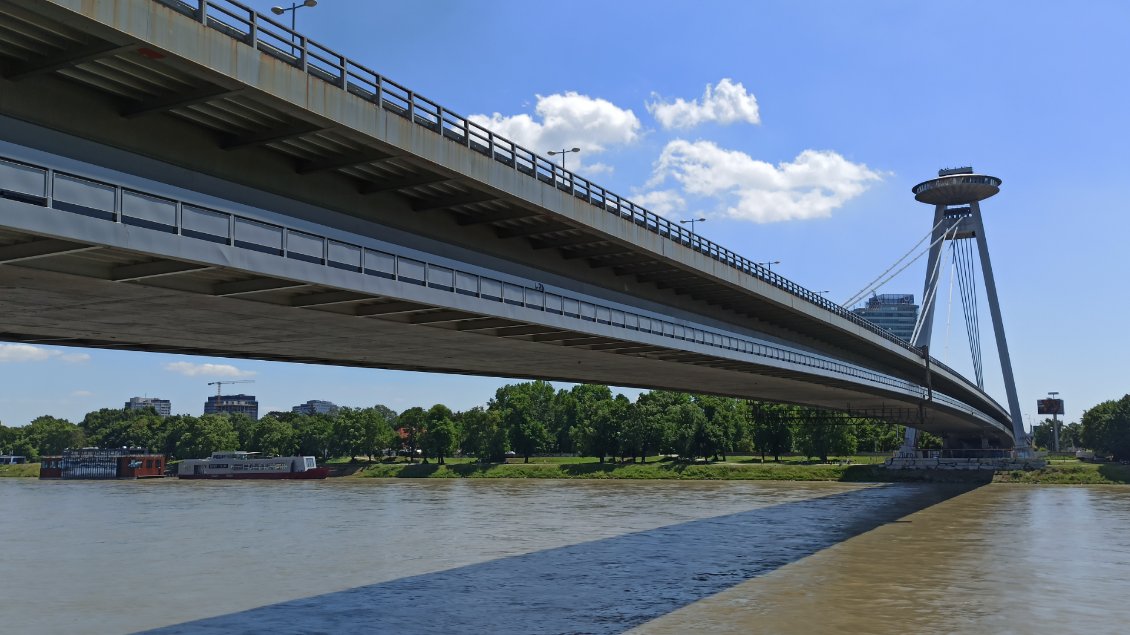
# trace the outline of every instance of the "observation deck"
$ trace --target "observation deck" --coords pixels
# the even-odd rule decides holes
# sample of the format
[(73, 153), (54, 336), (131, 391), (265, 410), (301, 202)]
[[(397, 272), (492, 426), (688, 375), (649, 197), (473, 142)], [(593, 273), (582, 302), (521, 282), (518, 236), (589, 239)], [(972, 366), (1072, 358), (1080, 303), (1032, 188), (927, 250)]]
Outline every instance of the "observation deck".
[(998, 193), (1002, 180), (996, 177), (980, 174), (957, 174), (944, 176), (920, 183), (911, 189), (916, 200), (920, 202), (932, 205), (961, 205), (984, 200)]

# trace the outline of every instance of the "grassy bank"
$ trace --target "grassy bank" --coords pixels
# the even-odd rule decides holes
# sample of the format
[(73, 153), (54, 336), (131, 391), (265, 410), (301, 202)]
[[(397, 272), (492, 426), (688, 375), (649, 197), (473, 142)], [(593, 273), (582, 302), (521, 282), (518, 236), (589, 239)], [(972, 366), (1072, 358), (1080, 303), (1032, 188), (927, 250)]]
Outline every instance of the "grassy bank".
[(364, 478), (508, 478), (697, 480), (753, 480), (841, 482), (900, 482), (913, 481), (956, 482), (987, 481), (989, 475), (970, 472), (921, 471), (917, 472), (889, 472), (876, 465), (769, 463), (683, 463), (672, 461), (657, 461), (645, 464), (635, 463), (600, 463), (593, 461), (579, 462), (554, 462), (489, 464), (485, 465), (466, 462), (444, 464), (376, 464), (357, 467), (350, 476)]
[[(483, 465), (464, 459), (452, 459), (444, 465), (433, 463), (351, 463), (330, 461), (331, 475), (348, 478), (484, 478), (601, 479), (700, 480), (747, 480), (819, 482), (989, 482), (1019, 484), (1101, 485), (1130, 484), (1130, 466), (1111, 463), (1056, 462), (1041, 470), (988, 472), (931, 470), (903, 471), (887, 471), (878, 463), (860, 463), (856, 462), (835, 464), (812, 464), (793, 459), (776, 463), (745, 459), (714, 463), (686, 463), (655, 458), (646, 463), (600, 463), (593, 458), (547, 457), (535, 459), (530, 463), (513, 462)], [(38, 478), (39, 463), (0, 466), (0, 477)]]
[(39, 463), (30, 463), (28, 464), (6, 465), (0, 465), (0, 478), (5, 477), (33, 477), (37, 478), (39, 474)]
[(763, 463), (745, 460), (715, 463), (688, 463), (655, 460), (648, 463), (600, 463), (593, 459), (554, 459), (528, 463), (504, 463), (484, 465), (467, 461), (453, 460), (443, 465), (428, 463), (359, 464), (341, 472), (349, 477), (366, 478), (524, 478), (591, 479), (720, 480), (757, 480), (847, 482), (987, 482), (1029, 484), (1130, 484), (1130, 466), (1074, 462), (1056, 463), (1040, 470), (998, 472), (933, 470), (887, 471), (878, 464), (810, 464), (794, 461)]
[(1015, 470), (998, 472), (994, 478), (994, 482), (1026, 484), (1061, 484), (1065, 485), (1130, 484), (1130, 466), (1113, 463), (1085, 463), (1076, 461), (1062, 463), (1056, 462), (1043, 469), (1026, 471)]

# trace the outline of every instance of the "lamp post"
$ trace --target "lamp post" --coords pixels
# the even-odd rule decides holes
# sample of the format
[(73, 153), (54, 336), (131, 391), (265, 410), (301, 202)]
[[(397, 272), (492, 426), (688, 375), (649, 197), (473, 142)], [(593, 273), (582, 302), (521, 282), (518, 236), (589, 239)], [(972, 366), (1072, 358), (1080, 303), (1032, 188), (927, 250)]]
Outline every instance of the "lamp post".
[(293, 31), (295, 30), (296, 24), (295, 16), (297, 9), (305, 7), (314, 7), (318, 4), (317, 0), (302, 0), (304, 1), (292, 3), (290, 7), (276, 6), (271, 8), (272, 13), (281, 16), (286, 12), (290, 12), (292, 20), (291, 29)]
[(755, 264), (757, 264), (766, 267), (768, 271), (772, 271), (772, 265), (776, 264), (780, 264), (779, 259), (774, 261), (759, 262)]
[(680, 224), (690, 224), (690, 231), (693, 235), (695, 232), (695, 223), (700, 222), (706, 222), (707, 219), (700, 217), (691, 219), (679, 220)]
[(576, 153), (580, 151), (580, 147), (575, 147), (570, 149), (554, 150), (549, 151), (546, 153), (550, 156), (561, 156), (561, 166), (564, 171), (565, 167), (565, 155), (569, 153)]
[[(1058, 408), (1053, 408), (1053, 432), (1054, 448), (1056, 452), (1060, 452), (1059, 431)], [(1058, 391), (1049, 391), (1047, 395), (1054, 401), (1059, 393)]]

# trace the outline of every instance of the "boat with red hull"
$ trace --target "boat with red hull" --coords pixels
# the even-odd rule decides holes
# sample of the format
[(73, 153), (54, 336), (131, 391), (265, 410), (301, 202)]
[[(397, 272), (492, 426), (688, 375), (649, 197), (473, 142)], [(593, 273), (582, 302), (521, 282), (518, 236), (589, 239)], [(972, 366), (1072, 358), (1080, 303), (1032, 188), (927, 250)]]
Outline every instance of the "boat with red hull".
[(214, 452), (208, 459), (187, 459), (178, 463), (177, 478), (186, 479), (325, 479), (328, 475), (328, 467), (317, 467), (315, 456), (259, 457), (257, 452), (229, 451)]

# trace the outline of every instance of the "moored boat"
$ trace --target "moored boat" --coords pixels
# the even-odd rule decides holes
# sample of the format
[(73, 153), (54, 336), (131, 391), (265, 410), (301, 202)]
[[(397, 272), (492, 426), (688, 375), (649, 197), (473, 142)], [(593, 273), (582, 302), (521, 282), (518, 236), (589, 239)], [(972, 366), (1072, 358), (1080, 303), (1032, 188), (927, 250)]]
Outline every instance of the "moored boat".
[(189, 459), (181, 461), (178, 465), (177, 476), (182, 479), (325, 479), (328, 474), (328, 468), (317, 466), (315, 456), (259, 457), (257, 452), (231, 451), (219, 451), (204, 459)]

